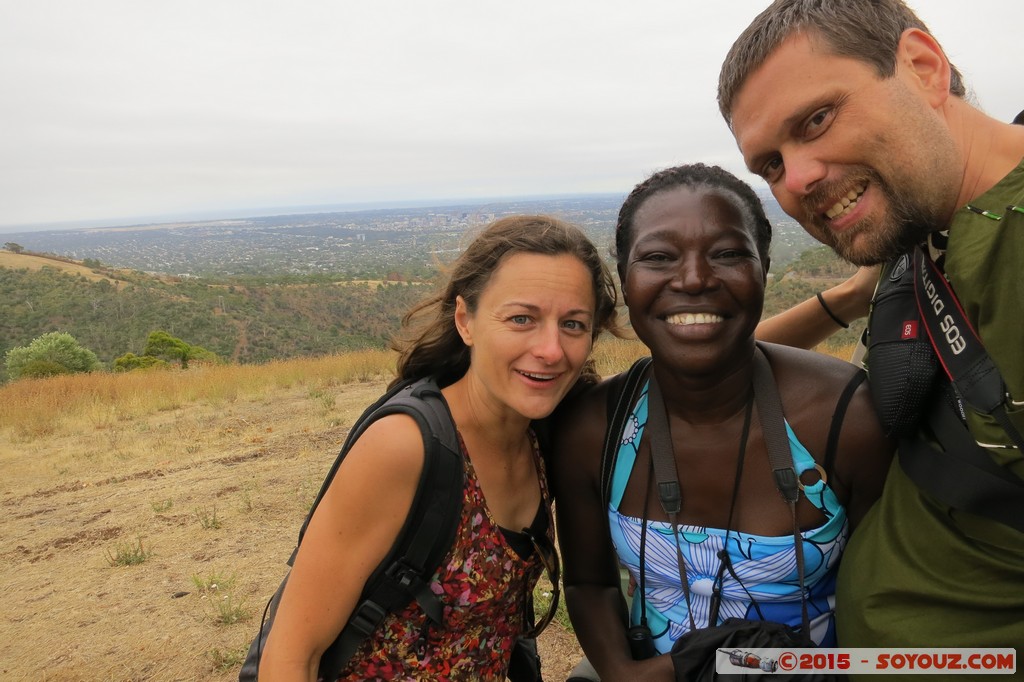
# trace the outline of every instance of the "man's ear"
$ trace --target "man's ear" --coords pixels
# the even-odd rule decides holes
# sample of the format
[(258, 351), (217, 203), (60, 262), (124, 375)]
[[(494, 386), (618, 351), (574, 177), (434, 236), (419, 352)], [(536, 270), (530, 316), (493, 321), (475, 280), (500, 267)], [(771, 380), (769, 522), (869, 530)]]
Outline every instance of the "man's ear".
[(951, 76), (951, 69), (948, 59), (936, 39), (928, 33), (918, 28), (909, 28), (904, 31), (897, 47), (896, 60), (897, 75), (903, 75), (916, 90), (922, 93), (933, 108), (938, 108), (948, 99)]
[(770, 256), (765, 256), (762, 263), (764, 284), (766, 284), (768, 278), (770, 267)]
[(472, 346), (472, 336), (468, 325), (470, 314), (467, 305), (463, 297), (460, 295), (456, 297), (456, 306), (454, 314), (454, 322), (458, 333), (467, 347)]

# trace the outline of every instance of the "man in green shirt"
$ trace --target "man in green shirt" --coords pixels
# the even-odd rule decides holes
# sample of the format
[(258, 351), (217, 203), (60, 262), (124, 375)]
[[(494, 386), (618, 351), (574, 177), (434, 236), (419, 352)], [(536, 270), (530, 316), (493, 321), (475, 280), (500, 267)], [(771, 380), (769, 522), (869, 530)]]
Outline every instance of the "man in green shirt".
[[(966, 101), (962, 78), (922, 21), (899, 0), (776, 0), (737, 38), (722, 67), (718, 94), (720, 108), (734, 135), (747, 167), (766, 180), (780, 205), (811, 234), (851, 262), (861, 265), (885, 263), (921, 245), (942, 268), (968, 318), (1002, 375), (1007, 391), (1006, 410), (1019, 431), (1024, 425), (1024, 128), (996, 121)], [(1024, 642), (1024, 532), (1006, 522), (959, 507), (923, 490), (906, 472), (907, 458), (901, 454), (892, 465), (883, 495), (853, 536), (840, 570), (837, 604), (839, 645), (846, 647), (1020, 647)], [(966, 407), (953, 424), (985, 447), (982, 453), (1024, 490), (1024, 456), (993, 418)], [(936, 443), (928, 421), (950, 391), (947, 379), (939, 378), (909, 443)], [(873, 374), (868, 354), (869, 380), (897, 387), (907, 376)]]

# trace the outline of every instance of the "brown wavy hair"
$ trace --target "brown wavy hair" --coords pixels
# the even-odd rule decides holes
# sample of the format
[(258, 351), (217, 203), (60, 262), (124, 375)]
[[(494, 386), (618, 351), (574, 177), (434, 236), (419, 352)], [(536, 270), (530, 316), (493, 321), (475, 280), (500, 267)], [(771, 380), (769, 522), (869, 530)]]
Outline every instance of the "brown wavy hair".
[[(464, 251), (448, 268), (448, 280), (440, 291), (415, 305), (403, 318), (401, 330), (392, 341), (391, 348), (399, 352), (396, 378), (392, 385), (405, 380), (433, 376), (441, 387), (450, 384), (465, 375), (470, 363), (470, 352), (455, 328), (456, 297), (462, 296), (470, 312), (475, 312), (481, 294), (504, 259), (511, 255), (525, 253), (556, 256), (566, 254), (579, 259), (590, 273), (596, 307), (592, 331), (594, 339), (605, 330), (618, 333), (616, 321), (617, 294), (614, 280), (594, 245), (578, 227), (553, 217), (542, 215), (517, 215), (496, 220), (485, 226)], [(589, 377), (596, 376), (589, 360), (583, 371)]]

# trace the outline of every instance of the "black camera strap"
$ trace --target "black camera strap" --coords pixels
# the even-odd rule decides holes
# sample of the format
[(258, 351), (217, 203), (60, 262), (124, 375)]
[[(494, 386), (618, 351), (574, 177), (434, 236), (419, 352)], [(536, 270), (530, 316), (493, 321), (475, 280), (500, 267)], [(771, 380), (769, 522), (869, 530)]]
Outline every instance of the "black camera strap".
[[(939, 395), (934, 399), (927, 421), (940, 446), (936, 447), (918, 436), (900, 439), (898, 460), (902, 469), (923, 491), (952, 508), (983, 516), (1024, 532), (1024, 481), (996, 463), (987, 449), (979, 445), (954, 407)], [(915, 291), (921, 319), (941, 364), (955, 389), (955, 400), (961, 400), (978, 412), (989, 415), (1001, 426), (1016, 448), (1022, 448), (1024, 441), (1006, 413), (1007, 391), (1001, 375), (965, 315), (955, 295), (939, 268), (919, 247), (914, 254), (914, 275)]]
[[(761, 348), (756, 346), (753, 359), (753, 392), (760, 422), (776, 484), (791, 513), (802, 608), (803, 634), (808, 638), (810, 632), (806, 596), (803, 545), (796, 514), (796, 504), (799, 498), (798, 481), (794, 466), (779, 395), (768, 360)], [(690, 600), (689, 588), (678, 536), (678, 514), (681, 508), (681, 495), (672, 439), (665, 404), (653, 373), (649, 380), (648, 411), (648, 429), (652, 463), (655, 473), (662, 505), (672, 525), (682, 588), (688, 608), (691, 630), (695, 630)], [(749, 426), (750, 408), (748, 404), (746, 421), (740, 445), (740, 461), (745, 448)], [(641, 555), (641, 573), (644, 559)], [(738, 489), (738, 480), (734, 490)]]
[(954, 384), (959, 395), (974, 410), (992, 417), (1003, 429), (1015, 446), (1024, 452), (1024, 439), (1008, 417), (1005, 406), (1008, 396), (1001, 374), (965, 315), (954, 293), (937, 265), (918, 247), (914, 252), (915, 292), (921, 317), (932, 345), (947, 375)]

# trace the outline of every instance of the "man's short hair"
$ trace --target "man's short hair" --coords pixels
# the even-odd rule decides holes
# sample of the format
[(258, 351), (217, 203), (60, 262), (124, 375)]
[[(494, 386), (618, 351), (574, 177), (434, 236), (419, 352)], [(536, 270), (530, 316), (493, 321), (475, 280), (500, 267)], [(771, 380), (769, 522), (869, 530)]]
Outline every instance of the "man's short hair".
[[(917, 28), (931, 34), (924, 22), (900, 0), (777, 0), (756, 17), (737, 39), (724, 60), (720, 74), (718, 90), (719, 109), (729, 126), (735, 97), (747, 78), (791, 35), (802, 33), (817, 39), (835, 55), (857, 59), (873, 67), (880, 78), (891, 78), (896, 72), (896, 51), (905, 29)], [(950, 94), (963, 98), (967, 92), (960, 73), (951, 62)]]

